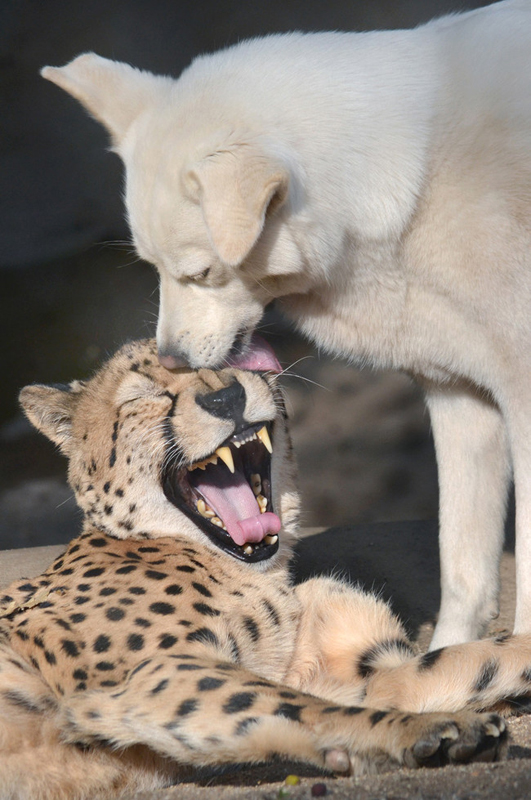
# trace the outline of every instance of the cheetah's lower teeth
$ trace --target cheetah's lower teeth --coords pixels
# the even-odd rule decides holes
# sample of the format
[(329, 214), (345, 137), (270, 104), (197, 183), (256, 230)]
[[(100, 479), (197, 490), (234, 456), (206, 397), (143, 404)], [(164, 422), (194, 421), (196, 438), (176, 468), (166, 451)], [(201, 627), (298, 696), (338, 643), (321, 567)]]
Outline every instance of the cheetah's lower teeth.
[(214, 511), (208, 506), (202, 498), (197, 501), (197, 508), (199, 512), (203, 517), (208, 518), (212, 518), (216, 516)]
[(246, 555), (251, 555), (254, 551), (254, 547), (253, 549), (252, 545), (248, 544), (243, 549), (243, 550)]
[(263, 540), (265, 544), (271, 545), (276, 543), (278, 541), (278, 537), (277, 533), (272, 535), (266, 535)]
[(260, 509), (261, 514), (265, 513), (267, 506), (268, 503), (267, 498), (260, 494), (256, 495), (256, 500)]

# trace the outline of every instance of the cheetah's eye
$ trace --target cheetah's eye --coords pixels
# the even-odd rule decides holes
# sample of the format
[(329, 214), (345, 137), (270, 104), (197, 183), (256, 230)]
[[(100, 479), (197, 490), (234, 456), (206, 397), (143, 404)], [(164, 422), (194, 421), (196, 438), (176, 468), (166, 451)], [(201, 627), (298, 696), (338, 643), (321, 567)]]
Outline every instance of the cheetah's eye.
[(116, 405), (120, 406), (126, 403), (145, 398), (154, 398), (162, 394), (160, 387), (152, 380), (147, 376), (132, 371), (121, 383), (116, 393), (115, 398)]

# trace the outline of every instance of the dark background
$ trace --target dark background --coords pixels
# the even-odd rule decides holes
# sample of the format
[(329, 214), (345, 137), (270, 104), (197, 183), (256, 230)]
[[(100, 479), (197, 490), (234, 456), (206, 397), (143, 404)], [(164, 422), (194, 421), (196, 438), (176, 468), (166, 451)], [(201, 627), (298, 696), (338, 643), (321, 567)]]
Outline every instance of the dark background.
[[(266, 0), (259, 3), (230, 0), (84, 0), (0, 0), (0, 323), (1, 327), (0, 456), (0, 548), (65, 541), (71, 537), (75, 506), (65, 482), (64, 462), (44, 438), (35, 434), (17, 409), (18, 388), (29, 382), (59, 382), (89, 375), (99, 362), (127, 339), (154, 334), (157, 306), (157, 280), (153, 268), (138, 260), (128, 243), (121, 199), (121, 163), (109, 152), (106, 134), (73, 99), (38, 75), (42, 65), (61, 65), (88, 49), (151, 71), (177, 75), (196, 54), (211, 51), (254, 35), (295, 30), (363, 30), (414, 26), (442, 13), (478, 7), (487, 3), (451, 0)], [(427, 416), (420, 393), (405, 375), (362, 371), (317, 355), (273, 310), (266, 320), (267, 333), (285, 367), (296, 362), (285, 381), (301, 473), (306, 525), (324, 525), (377, 520), (435, 518), (437, 511), (436, 469)]]

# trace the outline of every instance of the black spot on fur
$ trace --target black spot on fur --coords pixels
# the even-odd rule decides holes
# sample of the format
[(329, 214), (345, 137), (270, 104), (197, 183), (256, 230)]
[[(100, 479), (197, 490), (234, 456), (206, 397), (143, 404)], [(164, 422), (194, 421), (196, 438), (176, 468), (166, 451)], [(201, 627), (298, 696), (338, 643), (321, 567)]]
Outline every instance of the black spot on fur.
[(27, 592), (35, 591), (37, 587), (31, 583), (26, 583), (19, 585), (18, 588), (20, 591)]
[(166, 575), (168, 574), (154, 570), (149, 569), (144, 572), (145, 577), (153, 580), (162, 580), (168, 576)]
[(494, 644), (498, 645), (502, 645), (509, 641), (513, 638), (513, 635), (509, 632), (504, 632), (506, 633), (498, 634), (494, 639)]
[(77, 585), (77, 589), (82, 592), (85, 592), (90, 591), (91, 587), (92, 588), (91, 584), (83, 583), (81, 583)]
[(151, 627), (152, 623), (148, 620), (144, 618), (138, 617), (134, 619), (134, 624), (140, 627), (145, 628)]
[(297, 722), (301, 722), (300, 714), (304, 707), (305, 706), (288, 703), (281, 703), (274, 712), (273, 712), (275, 716), (280, 716)]
[(197, 687), (198, 691), (208, 691), (218, 689), (226, 683), (226, 680), (213, 677), (204, 677), (198, 681)]
[(156, 546), (141, 546), (138, 548), (138, 552), (145, 553), (156, 553), (160, 552), (160, 548)]
[(281, 691), (280, 693), (279, 691), (279, 696), (285, 699), (296, 699), (298, 695), (294, 693), (289, 691)]
[(250, 617), (244, 617), (243, 621), (244, 625), (248, 632), (253, 642), (257, 642), (260, 637), (260, 632), (257, 624), (255, 620)]
[(62, 639), (61, 642), (61, 648), (65, 653), (67, 655), (71, 657), (79, 657), (79, 649), (76, 643), (72, 640)]
[(176, 570), (187, 573), (193, 573), (197, 570), (193, 567), (188, 565), (181, 565), (176, 567)]
[(98, 653), (102, 653), (108, 651), (111, 645), (111, 640), (108, 636), (104, 634), (100, 634), (96, 639), (93, 645), (93, 650)]
[(336, 713), (344, 709), (341, 708), (343, 707), (337, 706), (328, 706), (321, 710), (322, 715), (323, 714), (327, 714)]
[(90, 598), (86, 596), (79, 596), (74, 599), (74, 604), (77, 605), (83, 605), (91, 600), (90, 599)]
[(116, 574), (129, 574), (137, 569), (137, 565), (127, 565), (116, 569)]
[(125, 612), (121, 608), (117, 607), (111, 607), (106, 610), (105, 614), (107, 619), (114, 622), (122, 620), (125, 616)]
[(252, 680), (251, 681), (247, 681), (242, 684), (244, 686), (270, 687), (274, 685), (273, 684), (267, 681), (263, 680)]
[(236, 726), (234, 731), (234, 735), (239, 736), (243, 735), (247, 732), (248, 728), (260, 721), (260, 718), (256, 717), (248, 717), (239, 721)]
[(169, 679), (162, 679), (151, 691), (152, 696), (153, 695), (158, 694), (166, 689), (169, 683)]
[(481, 692), (487, 689), (494, 680), (499, 670), (499, 663), (496, 659), (491, 659), (484, 664), (478, 676), (474, 685), (474, 692)]
[(169, 603), (161, 602), (153, 602), (149, 607), (149, 609), (152, 613), (162, 615), (167, 615), (171, 614), (175, 612), (175, 607)]
[(166, 586), (164, 590), (165, 593), (171, 596), (176, 596), (182, 594), (183, 590), (181, 586), (177, 584), (171, 584), (167, 586)]
[(212, 594), (207, 587), (206, 588), (203, 584), (196, 582), (192, 582), (192, 586), (201, 594), (206, 597), (212, 598)]
[[(105, 538), (90, 538), (89, 543), (92, 547), (101, 548), (106, 546), (108, 542)], [(105, 486), (104, 489), (105, 491)]]
[(430, 651), (424, 654), (419, 658), (418, 663), (418, 670), (423, 671), (431, 669), (438, 661), (444, 653), (446, 648), (443, 647), (436, 650)]
[(239, 663), (241, 659), (240, 649), (237, 642), (235, 638), (232, 634), (229, 634), (229, 640), (231, 649), (231, 653), (233, 660), (237, 663)]
[(343, 714), (346, 716), (353, 716), (357, 715), (361, 713), (365, 710), (363, 707), (355, 706), (348, 706), (343, 709)]
[(218, 646), (219, 642), (217, 637), (214, 632), (209, 629), (205, 627), (191, 632), (187, 635), (186, 639), (190, 642), (198, 642), (209, 643)]
[(185, 662), (177, 665), (177, 671), (193, 671), (202, 670), (206, 667), (193, 663), (189, 663)]
[(144, 646), (144, 638), (141, 634), (131, 633), (127, 639), (127, 646), (130, 651), (137, 651), (141, 650)]
[(281, 622), (279, 615), (277, 611), (270, 601), (266, 600), (265, 598), (262, 602), (275, 626), (280, 626)]
[(79, 669), (74, 670), (72, 674), (74, 679), (80, 681), (82, 681), (87, 680), (88, 676), (87, 672), (83, 669)]
[(104, 587), (99, 593), (100, 596), (110, 596), (116, 593), (117, 589), (110, 587)]
[(146, 589), (145, 589), (141, 587), (135, 587), (137, 586), (133, 587), (128, 587), (128, 592), (134, 595), (142, 595), (146, 594)]
[(378, 659), (385, 655), (394, 651), (406, 658), (412, 657), (412, 650), (408, 643), (401, 639), (389, 639), (377, 643), (366, 650), (361, 656), (358, 662), (358, 673), (360, 677), (367, 678), (374, 672)]
[(102, 576), (101, 575), (105, 572), (105, 568), (101, 567), (97, 567), (90, 569), (83, 573), (83, 577), (89, 578)]
[(370, 722), (373, 727), (377, 724), (388, 715), (389, 712), (380, 710), (381, 711), (376, 711), (369, 716)]
[(111, 671), (115, 668), (115, 664), (111, 662), (106, 661), (102, 661), (95, 664), (96, 668), (97, 669), (101, 671)]
[(116, 448), (113, 446), (111, 450), (109, 461), (109, 467), (113, 468), (116, 462)]
[(203, 615), (212, 617), (220, 615), (220, 611), (211, 607), (205, 603), (199, 602), (193, 604), (193, 608), (199, 613)]
[(82, 613), (75, 613), (70, 615), (70, 620), (74, 623), (79, 623), (83, 622), (86, 618), (86, 614)]
[(56, 657), (54, 653), (50, 651), (46, 650), (45, 651), (45, 657), (47, 662), (51, 665), (55, 665), (56, 663)]
[(252, 692), (239, 692), (241, 693), (236, 693), (230, 696), (223, 706), (222, 709), (224, 713), (229, 714), (237, 713), (241, 711), (245, 711), (253, 705), (256, 698), (256, 693)]
[(186, 700), (181, 703), (177, 710), (177, 715), (183, 717), (181, 716), (186, 716), (194, 712), (198, 707), (198, 702), (196, 698), (192, 698)]
[(2, 695), (6, 701), (20, 708), (29, 713), (35, 714), (42, 713), (43, 709), (36, 703), (21, 693), (15, 690), (2, 691)]
[(158, 647), (161, 649), (170, 649), (173, 645), (177, 643), (178, 639), (176, 636), (169, 634), (162, 634), (159, 638), (159, 642)]

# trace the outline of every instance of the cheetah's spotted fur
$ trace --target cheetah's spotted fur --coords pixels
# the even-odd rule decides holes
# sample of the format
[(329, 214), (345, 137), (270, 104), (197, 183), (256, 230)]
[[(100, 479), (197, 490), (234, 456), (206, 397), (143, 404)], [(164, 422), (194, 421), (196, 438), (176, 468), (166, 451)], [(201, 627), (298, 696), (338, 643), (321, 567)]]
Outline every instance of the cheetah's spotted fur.
[[(414, 766), (499, 757), (506, 737), (504, 721), (492, 713), (477, 713), (505, 698), (527, 697), (531, 686), (531, 638), (524, 636), (461, 645), (415, 657), (398, 621), (380, 600), (331, 578), (315, 578), (293, 587), (286, 567), (297, 524), (298, 500), (281, 396), (272, 376), (234, 370), (167, 371), (157, 363), (154, 341), (126, 345), (89, 383), (74, 383), (67, 389), (38, 386), (25, 388), (20, 398), (27, 415), (69, 457), (69, 479), (85, 517), (83, 532), (40, 578), (15, 582), (1, 599), (0, 640), (0, 797), (38, 799), (115, 797), (134, 789), (167, 785), (178, 779), (181, 766), (264, 761), (276, 756), (341, 770), (400, 764)], [(239, 472), (248, 474), (257, 457), (269, 506), (283, 521), (279, 538), (254, 543), (249, 552), (194, 509), (195, 495), (187, 467), (202, 463), (221, 446), (233, 449)], [(264, 444), (255, 439), (238, 449), (231, 437), (248, 438), (265, 425), (274, 440), (270, 468)], [(220, 463), (207, 467), (208, 475), (229, 468)]]

